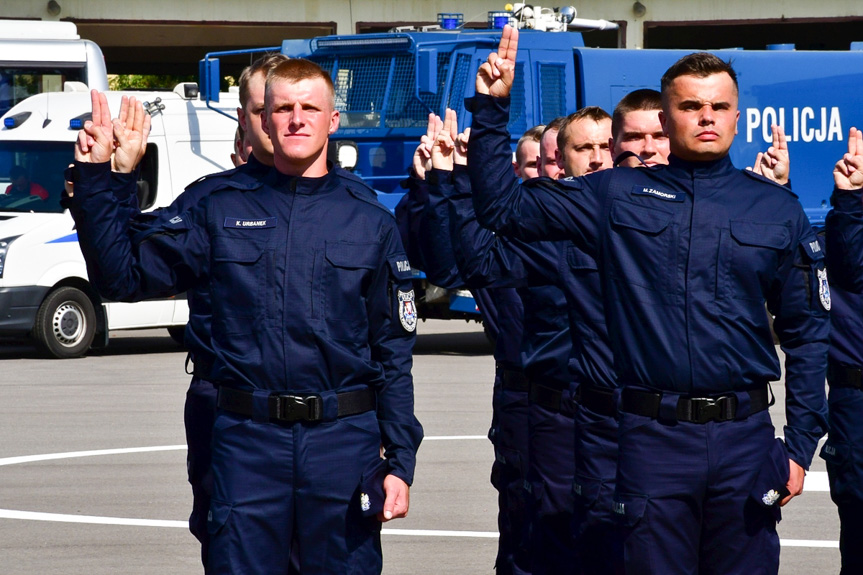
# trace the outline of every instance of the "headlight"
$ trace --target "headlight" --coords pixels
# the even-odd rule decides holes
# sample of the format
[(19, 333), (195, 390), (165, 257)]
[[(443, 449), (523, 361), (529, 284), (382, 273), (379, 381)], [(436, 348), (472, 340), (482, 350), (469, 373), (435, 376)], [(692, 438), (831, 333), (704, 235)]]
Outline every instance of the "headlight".
[(8, 249), (11, 243), (20, 236), (14, 236), (0, 239), (0, 278), (2, 278), (4, 273), (6, 257), (8, 252)]

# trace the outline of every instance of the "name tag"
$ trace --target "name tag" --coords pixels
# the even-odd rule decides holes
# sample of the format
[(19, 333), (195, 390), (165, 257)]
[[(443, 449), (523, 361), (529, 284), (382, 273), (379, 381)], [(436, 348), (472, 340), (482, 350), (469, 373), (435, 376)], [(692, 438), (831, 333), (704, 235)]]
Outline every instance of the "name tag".
[(638, 195), (649, 196), (666, 201), (679, 202), (683, 202), (685, 199), (685, 192), (667, 192), (648, 186), (640, 186), (638, 185), (633, 187), (632, 191), (632, 195)]
[(250, 229), (261, 228), (272, 228), (276, 226), (277, 218), (273, 217), (272, 218), (254, 219), (226, 218), (224, 224), (224, 228)]

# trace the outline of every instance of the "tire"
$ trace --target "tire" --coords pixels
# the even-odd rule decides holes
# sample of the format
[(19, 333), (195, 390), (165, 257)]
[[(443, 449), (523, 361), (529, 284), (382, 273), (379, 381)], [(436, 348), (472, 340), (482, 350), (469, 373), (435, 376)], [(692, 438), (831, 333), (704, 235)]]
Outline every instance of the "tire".
[(186, 325), (181, 326), (171, 326), (167, 328), (168, 332), (170, 336), (174, 341), (184, 347), (184, 337)]
[(48, 357), (62, 359), (80, 357), (88, 351), (94, 339), (96, 328), (96, 320), (94, 306), (85, 293), (73, 287), (61, 287), (48, 295), (38, 310), (34, 330), (34, 337), (41, 352)]

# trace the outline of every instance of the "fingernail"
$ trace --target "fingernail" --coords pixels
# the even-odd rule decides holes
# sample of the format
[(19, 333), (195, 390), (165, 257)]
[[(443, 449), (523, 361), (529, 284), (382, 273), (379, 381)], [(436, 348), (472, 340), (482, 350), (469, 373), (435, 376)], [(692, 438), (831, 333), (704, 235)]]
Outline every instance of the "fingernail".
[(384, 514), (385, 518), (390, 519), (392, 518), (392, 512), (389, 510), (385, 510)]

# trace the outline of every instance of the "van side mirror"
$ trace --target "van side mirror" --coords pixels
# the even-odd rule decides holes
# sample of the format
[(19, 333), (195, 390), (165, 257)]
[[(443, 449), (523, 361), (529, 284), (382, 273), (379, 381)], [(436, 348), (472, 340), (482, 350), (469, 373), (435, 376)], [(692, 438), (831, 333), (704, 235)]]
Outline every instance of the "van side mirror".
[(208, 54), (205, 58), (199, 61), (199, 82), (198, 82), (200, 97), (203, 100), (207, 100), (219, 103), (220, 72), (220, 62), (218, 58), (210, 58)]

